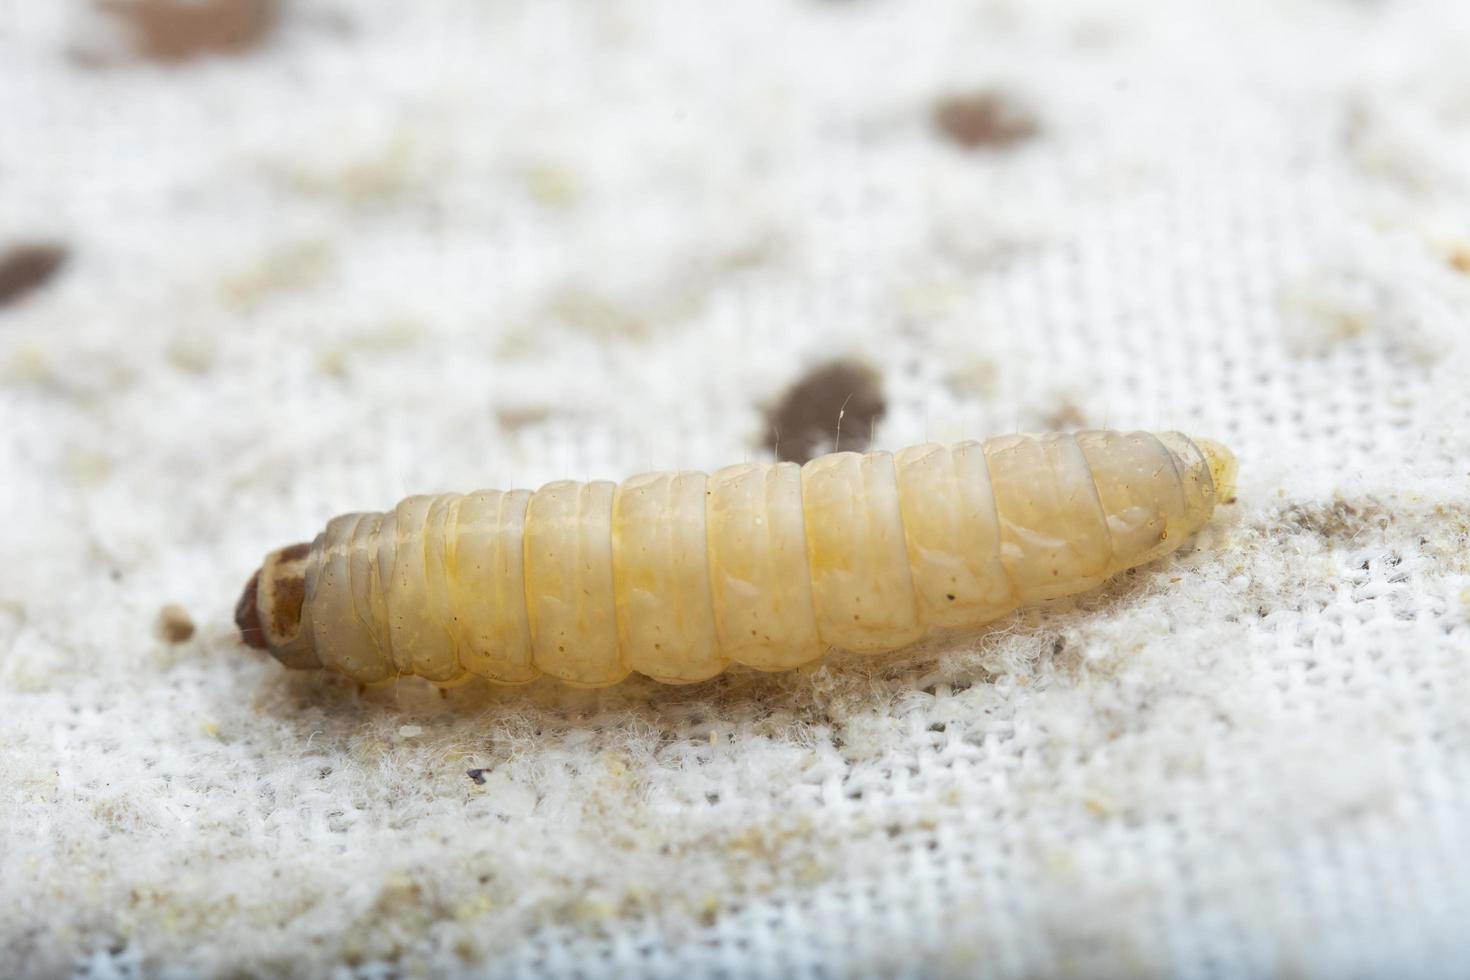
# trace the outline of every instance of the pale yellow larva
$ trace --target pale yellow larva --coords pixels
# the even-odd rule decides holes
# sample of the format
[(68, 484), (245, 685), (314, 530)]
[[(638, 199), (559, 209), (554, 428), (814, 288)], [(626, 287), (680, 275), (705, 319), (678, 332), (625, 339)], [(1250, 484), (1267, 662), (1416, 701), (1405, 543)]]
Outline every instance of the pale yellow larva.
[(1236, 461), (1226, 447), (1174, 433), (1092, 431), (911, 447), (900, 452), (834, 453), (805, 463), (744, 464), (713, 473), (655, 473), (615, 483), (555, 482), (539, 490), (410, 497), (387, 514), (350, 514), (334, 519), (314, 542), (272, 552), (244, 591), (236, 616), (244, 639), (294, 668), (326, 668), (370, 684), (412, 674), (446, 685), (478, 676), (513, 685), (547, 673), (575, 686), (613, 685), (634, 671), (670, 684), (703, 681), (735, 662), (764, 670), (785, 670), (817, 658), (829, 647), (870, 654), (907, 646), (931, 628), (974, 628), (1025, 604), (1090, 589), (1112, 575), (1171, 552), (1209, 520), (1217, 502), (1232, 495)]

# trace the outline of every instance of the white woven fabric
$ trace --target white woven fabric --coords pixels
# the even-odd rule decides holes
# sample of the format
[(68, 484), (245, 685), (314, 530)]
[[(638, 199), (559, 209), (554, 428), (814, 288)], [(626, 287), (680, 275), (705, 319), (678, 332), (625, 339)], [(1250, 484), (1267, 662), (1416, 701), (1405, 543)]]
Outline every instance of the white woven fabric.
[[(256, 972), (359, 975), (901, 975), (1444, 976), (1470, 961), (1470, 71), (1470, 18), (1461, 2), (1016, 3), (384, 3), (288, 6), (275, 36), (253, 52), (165, 67), (138, 62), (87, 6), (0, 2), (0, 240), (55, 237), (72, 255), (51, 283), (0, 315), (0, 973), (105, 977)], [(381, 693), (286, 670), (235, 642), (229, 615), (242, 583), (266, 549), (309, 537), (335, 512), (388, 507), (407, 492), (518, 485), (759, 459), (762, 405), (816, 361), (839, 354), (878, 364), (890, 402), (878, 446), (1063, 426), (1176, 428), (1226, 441), (1241, 457), (1240, 498), (1185, 552), (1091, 594), (887, 659), (840, 658), (784, 676), (737, 671), (692, 689), (634, 681), (610, 691), (432, 689), (411, 682)], [(1005, 91), (1035, 112), (1040, 132), (1009, 149), (960, 150), (930, 124), (936, 98), (983, 89)], [(173, 601), (191, 611), (200, 634), (172, 647), (153, 634), (158, 609)]]

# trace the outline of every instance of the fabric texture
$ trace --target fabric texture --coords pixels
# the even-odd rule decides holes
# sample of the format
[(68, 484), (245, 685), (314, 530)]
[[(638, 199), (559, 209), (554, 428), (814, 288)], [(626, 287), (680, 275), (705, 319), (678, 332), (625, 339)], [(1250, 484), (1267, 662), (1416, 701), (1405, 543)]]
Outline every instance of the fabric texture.
[[(0, 2), (0, 243), (60, 242), (66, 258), (46, 282), (0, 306), (0, 940), (7, 975), (508, 975), (1447, 976), (1470, 957), (1470, 61), (1470, 19), (1462, 2), (820, 2), (286, 3), (266, 11), (259, 41), (178, 55), (135, 10)], [(266, 550), (311, 537), (337, 512), (390, 508), (405, 493), (520, 486), (766, 459), (763, 410), (810, 367), (841, 356), (879, 369), (888, 412), (869, 434), (878, 448), (1063, 427), (1175, 429), (1224, 441), (1240, 456), (1239, 498), (1181, 553), (1085, 594), (884, 658), (837, 656), (786, 675), (733, 671), (695, 687), (437, 689), (415, 682), (366, 692), (333, 677), (289, 672), (236, 640), (231, 607)], [(158, 617), (172, 603), (198, 627), (182, 643), (165, 640)]]

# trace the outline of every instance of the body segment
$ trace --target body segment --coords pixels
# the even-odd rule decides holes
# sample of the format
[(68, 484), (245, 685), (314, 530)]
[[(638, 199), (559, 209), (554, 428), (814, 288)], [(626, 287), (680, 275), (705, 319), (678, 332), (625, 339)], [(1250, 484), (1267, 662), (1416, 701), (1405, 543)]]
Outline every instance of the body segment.
[(899, 451), (896, 459), (908, 560), (921, 616), (925, 623), (934, 627), (973, 628), (1003, 615), (1018, 605), (1021, 599), (1000, 557), (1000, 523), (983, 444), (965, 441), (952, 447), (928, 444)]
[(893, 458), (886, 452), (838, 453), (816, 458), (802, 467), (802, 490), (806, 546), (819, 636), (826, 645), (861, 653), (882, 652), (910, 644), (924, 633), (914, 598)]
[(614, 582), (620, 646), (624, 663), (631, 669), (668, 683), (695, 682), (719, 674), (729, 662), (717, 639), (706, 540), (707, 478), (701, 473), (649, 474), (623, 482), (614, 498), (612, 531)]
[(391, 513), (344, 515), (313, 542), (272, 553), (247, 588), (236, 614), (244, 638), (294, 668), (326, 667), (370, 684), (413, 673), (444, 685), (479, 676), (498, 683), (523, 683), (545, 673), (577, 686), (612, 685), (634, 670), (669, 684), (702, 681), (734, 662), (765, 670), (788, 669), (817, 658), (829, 647), (870, 654), (906, 646), (932, 628), (975, 628), (1025, 604), (1090, 589), (1115, 573), (1172, 552), (1209, 519), (1217, 502), (1233, 493), (1234, 459), (1225, 448), (1179, 435), (1098, 431), (912, 447), (896, 453), (836, 453), (805, 464), (744, 464), (713, 473), (645, 474), (620, 484), (555, 482), (539, 490), (407, 498)]
[(807, 567), (800, 465), (785, 462), (772, 465), (746, 464), (724, 468), (710, 477), (707, 507), (708, 558), (717, 635), (723, 651), (734, 661), (760, 670), (786, 670), (823, 654)]

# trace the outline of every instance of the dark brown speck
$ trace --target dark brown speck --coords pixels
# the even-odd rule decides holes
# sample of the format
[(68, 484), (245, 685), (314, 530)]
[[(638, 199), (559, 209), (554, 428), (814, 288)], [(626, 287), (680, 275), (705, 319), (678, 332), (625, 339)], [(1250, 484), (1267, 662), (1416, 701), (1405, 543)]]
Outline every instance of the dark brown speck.
[[(868, 447), (874, 424), (883, 417), (886, 407), (879, 373), (869, 366), (851, 361), (836, 361), (818, 367), (804, 375), (790, 387), (775, 408), (767, 412), (765, 445), (781, 460), (803, 463), (816, 456), (834, 449), (861, 451)], [(838, 440), (840, 418), (840, 445)]]
[(65, 263), (69, 253), (65, 246), (55, 243), (34, 242), (15, 245), (0, 254), (0, 307), (17, 302), (30, 293), (45, 285)]
[(209, 55), (237, 55), (246, 53), (263, 44), (277, 25), (281, 5), (279, 0), (203, 0), (199, 2), (181, 2), (177, 0), (98, 0), (98, 8), (124, 21), (131, 32), (135, 49), (140, 56), (156, 62), (175, 63)]
[(965, 95), (952, 95), (939, 99), (933, 109), (932, 120), (939, 132), (953, 143), (965, 149), (1008, 149), (1036, 136), (1040, 130), (1038, 122), (1030, 112), (1010, 96), (997, 91), (982, 91)]

